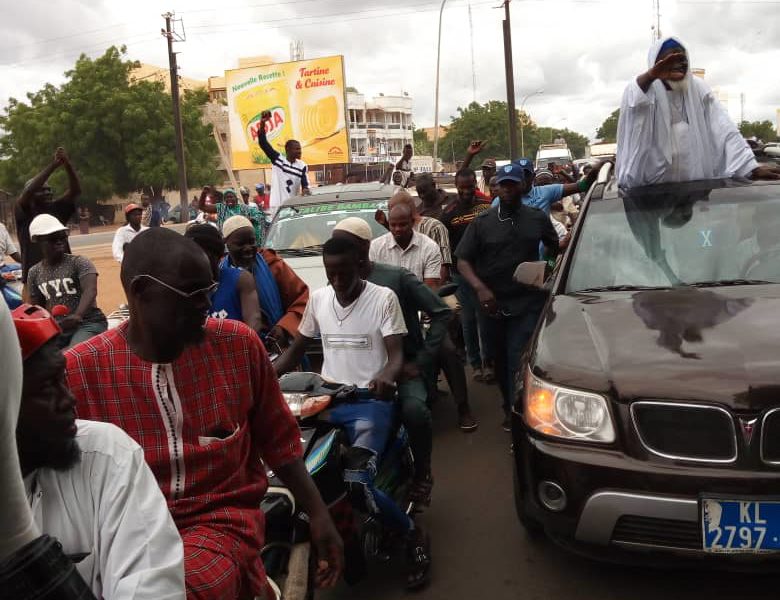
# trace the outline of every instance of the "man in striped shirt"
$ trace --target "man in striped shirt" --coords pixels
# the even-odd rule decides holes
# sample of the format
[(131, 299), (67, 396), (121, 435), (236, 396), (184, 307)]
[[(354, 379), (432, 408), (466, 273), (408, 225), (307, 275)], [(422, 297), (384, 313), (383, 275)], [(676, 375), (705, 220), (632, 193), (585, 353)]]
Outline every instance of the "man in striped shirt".
[(310, 194), (307, 173), (308, 168), (305, 162), (301, 161), (302, 149), (299, 141), (291, 139), (285, 143), (285, 157), (272, 147), (266, 136), (266, 124), (271, 118), (270, 112), (266, 111), (262, 116), (259, 131), (259, 145), (272, 164), (272, 181), (270, 197), (270, 213), (272, 217), (278, 209), (291, 195), (306, 195)]

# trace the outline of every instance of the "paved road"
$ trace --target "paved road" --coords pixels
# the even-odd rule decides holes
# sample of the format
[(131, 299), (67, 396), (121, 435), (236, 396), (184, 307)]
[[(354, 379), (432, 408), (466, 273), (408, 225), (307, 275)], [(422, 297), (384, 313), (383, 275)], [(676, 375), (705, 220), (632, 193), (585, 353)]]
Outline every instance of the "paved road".
[[(430, 588), (407, 597), (425, 600), (642, 600), (776, 598), (776, 578), (746, 574), (633, 568), (596, 563), (570, 554), (547, 541), (533, 542), (526, 537), (514, 515), (508, 435), (500, 429), (498, 397), (494, 388), (474, 383), (471, 388), (475, 410), (480, 420), (480, 430), (467, 436), (455, 430), (454, 409), (448, 399), (440, 400), (434, 408), (435, 434), (434, 474), (436, 483), (432, 506), (422, 518), (433, 538), (434, 569)], [(368, 578), (353, 588), (344, 585), (318, 597), (329, 600), (395, 600), (404, 596), (402, 562), (400, 555), (389, 564), (374, 566)]]
[[(72, 249), (81, 247), (105, 245), (110, 245), (114, 237), (114, 231), (102, 231), (102, 232), (83, 235), (79, 234), (70, 236), (69, 241)], [(182, 233), (187, 225), (186, 224), (174, 224), (166, 227)]]

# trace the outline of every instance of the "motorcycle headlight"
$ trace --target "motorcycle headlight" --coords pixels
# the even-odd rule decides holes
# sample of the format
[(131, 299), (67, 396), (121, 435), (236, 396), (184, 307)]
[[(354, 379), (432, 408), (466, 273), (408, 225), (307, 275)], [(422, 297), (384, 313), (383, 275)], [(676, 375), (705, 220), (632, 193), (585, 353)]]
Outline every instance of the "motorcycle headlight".
[(524, 418), (529, 427), (545, 435), (572, 440), (610, 443), (615, 440), (615, 431), (606, 399), (597, 394), (560, 387), (546, 382), (529, 373), (527, 375), (524, 393)]

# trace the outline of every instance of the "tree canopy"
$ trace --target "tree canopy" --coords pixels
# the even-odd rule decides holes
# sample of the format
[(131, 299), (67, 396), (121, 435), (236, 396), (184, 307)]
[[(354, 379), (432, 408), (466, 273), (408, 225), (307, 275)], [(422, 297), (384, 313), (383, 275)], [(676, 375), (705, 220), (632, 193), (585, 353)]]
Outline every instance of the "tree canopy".
[(745, 138), (750, 138), (754, 137), (764, 142), (775, 141), (780, 139), (771, 121), (767, 120), (762, 121), (756, 121), (752, 122), (744, 121), (740, 123), (739, 128), (740, 131)]
[[(470, 142), (477, 139), (486, 140), (489, 144), (483, 155), (501, 160), (510, 159), (508, 125), (508, 106), (506, 102), (493, 100), (483, 104), (473, 102), (464, 108), (458, 107), (458, 116), (453, 116), (446, 135), (439, 142), (439, 157), (449, 162), (454, 156), (456, 160), (462, 159)], [(518, 111), (518, 128), (522, 125), (522, 139), (526, 155), (533, 159), (540, 144), (552, 142), (556, 138), (563, 136), (575, 157), (583, 157), (588, 141), (587, 137), (576, 132), (566, 129), (538, 127), (527, 113)], [(521, 135), (518, 129), (517, 138), (518, 152), (521, 152)]]
[[(24, 183), (47, 164), (57, 146), (65, 147), (81, 179), (83, 191), (82, 200), (89, 203), (117, 194), (123, 195), (150, 185), (156, 189), (175, 188), (178, 182), (171, 97), (159, 81), (130, 82), (129, 74), (139, 64), (126, 59), (126, 48), (111, 47), (95, 60), (82, 55), (65, 75), (67, 79), (59, 88), (49, 84), (36, 92), (27, 94), (27, 102), (10, 99), (0, 120), (0, 185), (12, 192), (20, 191)], [(212, 137), (211, 126), (203, 122), (201, 109), (208, 99), (205, 89), (183, 94), (181, 110), (184, 131), (188, 184), (195, 187), (212, 182), (215, 175), (216, 144)], [(63, 174), (57, 171), (51, 180), (59, 190), (64, 186)]]
[(617, 139), (617, 129), (619, 117), (619, 109), (617, 109), (611, 113), (598, 129), (596, 134), (599, 139), (606, 143), (615, 143)]
[(429, 140), (426, 132), (421, 129), (413, 129), (413, 140), (414, 154), (416, 155), (429, 156), (433, 154), (433, 142)]

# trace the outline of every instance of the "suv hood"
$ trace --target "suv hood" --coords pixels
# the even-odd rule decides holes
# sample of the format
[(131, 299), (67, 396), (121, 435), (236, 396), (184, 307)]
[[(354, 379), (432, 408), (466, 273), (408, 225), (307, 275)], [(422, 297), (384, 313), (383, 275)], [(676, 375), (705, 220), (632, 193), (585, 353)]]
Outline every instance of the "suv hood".
[(321, 255), (307, 256), (296, 256), (289, 254), (285, 254), (283, 251), (278, 254), (283, 258), (285, 262), (295, 273), (299, 277), (308, 285), (310, 293), (318, 289), (328, 285), (327, 277), (324, 269), (323, 260)]
[(622, 403), (638, 397), (698, 400), (723, 403), (734, 409), (752, 411), (780, 403), (780, 334), (776, 325), (780, 311), (780, 285), (751, 286), (598, 293), (555, 296), (546, 308), (531, 361), (535, 373), (556, 384), (611, 394)]

